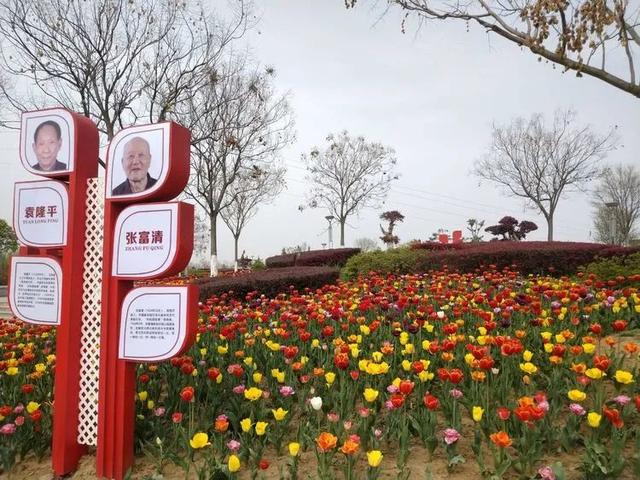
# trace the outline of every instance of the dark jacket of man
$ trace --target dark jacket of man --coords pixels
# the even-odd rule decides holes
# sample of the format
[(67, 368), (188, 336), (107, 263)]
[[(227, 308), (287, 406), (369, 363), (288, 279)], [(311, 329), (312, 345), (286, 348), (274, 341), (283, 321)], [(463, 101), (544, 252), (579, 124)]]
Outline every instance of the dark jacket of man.
[[(112, 190), (112, 195), (127, 195), (132, 194), (131, 186), (128, 180), (126, 180)], [(147, 173), (147, 183), (145, 189), (146, 190), (153, 186), (157, 181), (157, 180), (153, 178)], [(141, 193), (140, 191), (136, 193)]]
[(57, 160), (55, 161), (54, 167), (50, 170), (44, 170), (41, 168), (39, 163), (37, 163), (31, 167), (34, 168), (32, 169), (39, 171), (62, 171), (67, 170), (67, 165)]

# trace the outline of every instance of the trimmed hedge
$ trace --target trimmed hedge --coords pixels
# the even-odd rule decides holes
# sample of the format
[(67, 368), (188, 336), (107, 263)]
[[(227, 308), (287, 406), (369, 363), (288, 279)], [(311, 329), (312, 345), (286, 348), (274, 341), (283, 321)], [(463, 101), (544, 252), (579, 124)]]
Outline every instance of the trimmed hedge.
[(523, 274), (551, 273), (559, 275), (573, 274), (582, 266), (591, 263), (597, 258), (608, 258), (616, 256), (624, 256), (640, 251), (640, 247), (614, 247), (602, 244), (566, 242), (490, 242), (482, 244), (478, 244), (459, 250), (434, 252), (422, 249), (398, 249), (386, 252), (377, 252), (361, 254), (349, 260), (342, 271), (343, 278), (353, 278), (370, 272), (403, 274), (408, 273), (422, 273), (447, 267), (450, 270), (464, 272), (480, 271), (490, 266), (500, 269), (507, 267), (517, 270)]
[(341, 267), (345, 265), (349, 258), (360, 253), (360, 248), (340, 248), (336, 249), (315, 250), (291, 254), (280, 255), (267, 258), (266, 263), (267, 268), (280, 268), (298, 266), (334, 266)]
[(336, 282), (339, 276), (339, 270), (334, 267), (292, 267), (288, 268), (267, 269), (233, 277), (220, 277), (199, 279), (194, 282), (200, 289), (200, 300), (204, 301), (213, 296), (219, 296), (226, 294), (231, 297), (244, 299), (249, 293), (254, 292), (271, 297), (293, 290), (302, 291), (306, 289), (314, 290)]
[(274, 256), (266, 258), (265, 262), (266, 268), (282, 268), (291, 267), (295, 266), (295, 262), (298, 252), (293, 254), (286, 254)]
[(444, 251), (453, 250), (461, 250), (466, 248), (470, 248), (479, 244), (474, 243), (449, 243), (445, 244), (437, 242), (415, 242), (417, 243), (412, 243), (408, 246), (414, 250)]

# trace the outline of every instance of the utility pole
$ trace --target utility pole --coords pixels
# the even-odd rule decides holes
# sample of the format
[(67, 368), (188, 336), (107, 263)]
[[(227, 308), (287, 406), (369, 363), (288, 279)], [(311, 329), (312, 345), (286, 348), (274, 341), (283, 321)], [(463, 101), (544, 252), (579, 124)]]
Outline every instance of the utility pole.
[(328, 230), (328, 248), (333, 248), (333, 240), (332, 223), (335, 218), (335, 217), (331, 215), (328, 215), (324, 217), (328, 222), (329, 223)]

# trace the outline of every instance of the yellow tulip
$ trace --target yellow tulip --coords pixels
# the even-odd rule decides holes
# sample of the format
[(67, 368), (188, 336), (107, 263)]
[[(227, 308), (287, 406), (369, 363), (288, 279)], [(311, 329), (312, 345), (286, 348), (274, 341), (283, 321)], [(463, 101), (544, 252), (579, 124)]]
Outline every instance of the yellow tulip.
[(579, 390), (575, 389), (568, 391), (567, 395), (570, 400), (577, 402), (581, 402), (585, 400), (587, 396), (585, 393)]
[(625, 384), (629, 384), (634, 382), (634, 379), (632, 373), (627, 371), (621, 370), (617, 370), (614, 375), (615, 380), (619, 383)]
[(327, 372), (325, 375), (325, 379), (328, 385), (332, 385), (334, 383), (336, 376), (337, 375), (333, 372)]
[(256, 387), (252, 387), (250, 388), (245, 390), (244, 393), (245, 398), (251, 401), (255, 401), (261, 398), (263, 393), (262, 390)]
[(595, 412), (589, 412), (587, 416), (588, 423), (590, 427), (595, 428), (599, 427), (601, 420), (601, 415)]
[(263, 375), (259, 372), (254, 372), (252, 376), (254, 383), (259, 383), (262, 381)]
[(6, 374), (10, 376), (13, 376), (18, 374), (19, 370), (17, 367), (10, 367), (6, 369)]
[(276, 421), (280, 421), (284, 419), (288, 413), (288, 411), (283, 409), (280, 406), (277, 410), (273, 409), (272, 408), (272, 413)]
[(483, 407), (478, 406), (474, 406), (472, 409), (472, 416), (474, 421), (476, 422), (480, 422), (482, 418), (484, 411)]
[(533, 374), (537, 372), (537, 367), (533, 364), (529, 362), (527, 362), (523, 364), (520, 364), (520, 369), (526, 373), (529, 374)]
[(588, 369), (585, 371), (585, 375), (590, 378), (595, 380), (600, 379), (605, 375), (603, 371), (600, 369), (596, 367)]
[(209, 445), (211, 444), (208, 441), (208, 434), (203, 432), (199, 432), (194, 435), (190, 441), (190, 446), (194, 449), (199, 449)]
[(241, 466), (240, 459), (235, 455), (230, 455), (228, 461), (228, 468), (231, 473), (237, 472), (240, 468)]
[(29, 414), (35, 413), (34, 412), (39, 409), (40, 405), (39, 403), (32, 401), (31, 401), (27, 404), (26, 409)]
[(257, 422), (255, 427), (256, 433), (259, 437), (265, 434), (268, 426), (268, 422), (259, 422), (261, 421)]
[(374, 468), (378, 467), (381, 463), (383, 456), (382, 452), (378, 450), (374, 450), (367, 452), (367, 459), (369, 466)]
[(291, 442), (290, 444), (289, 442), (288, 448), (290, 456), (297, 456), (299, 452), (300, 446), (301, 445), (297, 442)]
[(142, 392), (138, 392), (138, 399), (142, 402), (146, 401), (148, 396), (148, 392), (146, 391), (140, 391)]
[(527, 350), (526, 349), (523, 353), (523, 358), (525, 361), (526, 362), (530, 362), (533, 357), (533, 353), (531, 351)]
[(363, 395), (366, 401), (370, 403), (374, 402), (378, 397), (379, 393), (377, 390), (370, 388), (366, 388), (363, 393)]
[(245, 419), (241, 420), (240, 425), (243, 432), (246, 433), (250, 432), (252, 427), (252, 422), (250, 418), (243, 418)]

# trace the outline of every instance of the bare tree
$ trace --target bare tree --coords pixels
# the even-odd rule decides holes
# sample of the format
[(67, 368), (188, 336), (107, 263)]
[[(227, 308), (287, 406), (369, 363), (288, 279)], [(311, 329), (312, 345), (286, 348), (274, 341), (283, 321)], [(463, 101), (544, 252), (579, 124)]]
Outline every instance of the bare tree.
[(278, 95), (272, 86), (273, 69), (268, 68), (263, 71), (251, 70), (242, 59), (222, 65), (219, 71), (212, 72), (206, 85), (193, 92), (183, 110), (175, 113), (181, 123), (192, 130), (191, 180), (185, 191), (186, 195), (197, 203), (208, 217), (210, 228), (210, 265), (211, 275), (217, 275), (217, 220), (221, 211), (229, 207), (242, 189), (231, 189), (237, 182), (257, 171), (265, 171), (276, 160), (281, 150), (293, 140), (293, 118), (287, 95)]
[(575, 126), (575, 113), (569, 111), (559, 112), (555, 114), (552, 124), (548, 125), (541, 114), (535, 114), (528, 120), (517, 118), (507, 127), (493, 125), (492, 142), (485, 157), (475, 163), (474, 173), (481, 178), (492, 181), (505, 188), (509, 194), (525, 199), (529, 205), (540, 211), (548, 224), (548, 242), (553, 240), (553, 219), (560, 199), (572, 190), (581, 188), (589, 182), (597, 178), (600, 172), (599, 162), (615, 147), (615, 134), (613, 129), (604, 135), (595, 134), (589, 126)]
[(363, 136), (351, 137), (346, 130), (336, 135), (330, 134), (326, 139), (328, 145), (325, 150), (313, 149), (310, 153), (301, 156), (308, 170), (306, 180), (312, 185), (308, 197), (310, 207), (323, 206), (340, 222), (340, 245), (344, 247), (344, 229), (347, 218), (366, 207), (379, 207), (388, 194), (392, 181), (398, 178), (394, 171), (396, 160), (394, 150), (379, 143), (366, 141)]
[(594, 216), (594, 224), (597, 240), (602, 242), (623, 245), (628, 244), (640, 234), (636, 228), (640, 218), (640, 172), (634, 165), (618, 165), (612, 168), (605, 169), (600, 181), (594, 190), (592, 203), (595, 209)]
[(365, 237), (362, 237), (355, 240), (354, 245), (358, 248), (360, 248), (362, 252), (369, 252), (374, 251), (379, 249), (377, 242), (373, 239)]
[(231, 201), (220, 213), (222, 219), (233, 235), (234, 241), (234, 259), (237, 266), (238, 258), (238, 248), (239, 238), (248, 221), (257, 213), (258, 206), (273, 200), (282, 190), (285, 185), (284, 176), (286, 171), (283, 167), (269, 166), (262, 169), (257, 167), (242, 175), (229, 189)]
[[(487, 32), (495, 34), (548, 61), (563, 67), (563, 72), (573, 70), (577, 76), (588, 75), (640, 98), (640, 79), (637, 75), (635, 63), (640, 53), (640, 11), (637, 4), (624, 0), (601, 1), (583, 0), (548, 1), (544, 0), (471, 0), (466, 2), (427, 0), (387, 0), (388, 5), (398, 5), (405, 13), (401, 28), (404, 33), (407, 19), (415, 15), (420, 23), (436, 20), (451, 20), (477, 24)], [(358, 0), (344, 0), (347, 8), (354, 6)]]
[(72, 0), (0, 0), (0, 34), (5, 40), (1, 55), (1, 69), (17, 82), (23, 79), (22, 87), (11, 92), (3, 87), (0, 93), (9, 101), (15, 112), (59, 104), (93, 119), (107, 140), (112, 138), (119, 129), (140, 119), (154, 122), (168, 119), (178, 104), (185, 101), (194, 89), (203, 84), (228, 44), (243, 35), (247, 28), (248, 13), (243, 0), (227, 25), (217, 23), (211, 13), (190, 3), (159, 0), (100, 0), (94, 1)]

